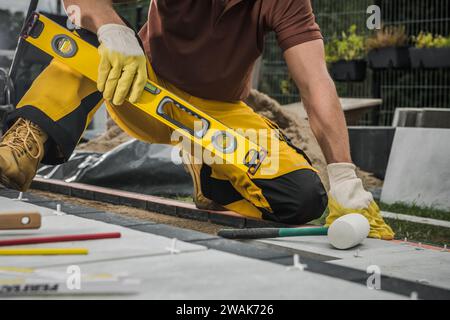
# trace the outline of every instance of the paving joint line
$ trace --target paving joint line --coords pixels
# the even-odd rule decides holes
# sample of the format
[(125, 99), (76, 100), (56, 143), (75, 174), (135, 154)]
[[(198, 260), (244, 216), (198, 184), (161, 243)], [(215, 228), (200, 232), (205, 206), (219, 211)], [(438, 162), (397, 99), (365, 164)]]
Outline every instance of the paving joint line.
[[(138, 259), (156, 257), (161, 257), (173, 255), (169, 252), (160, 252), (162, 253), (148, 254), (144, 254), (132, 256), (122, 257), (103, 259), (84, 261), (79, 262), (75, 263), (78, 265), (82, 265), (112, 261), (117, 261), (133, 259)], [(67, 263), (59, 263), (61, 264), (44, 265), (33, 267), (35, 269), (39, 269), (50, 268), (67, 266)], [(176, 254), (179, 255), (193, 253), (195, 253), (207, 251), (207, 248), (203, 249), (195, 249), (187, 251), (185, 250), (178, 253)]]

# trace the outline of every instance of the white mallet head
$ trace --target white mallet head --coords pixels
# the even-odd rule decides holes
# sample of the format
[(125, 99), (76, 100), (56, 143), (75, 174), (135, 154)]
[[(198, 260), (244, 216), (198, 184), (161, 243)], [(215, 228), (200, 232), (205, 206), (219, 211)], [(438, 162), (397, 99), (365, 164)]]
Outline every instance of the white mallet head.
[(358, 245), (363, 242), (368, 235), (370, 231), (370, 226), (368, 221), (363, 215), (355, 213), (351, 213), (343, 216), (335, 220), (330, 226), (328, 230), (328, 239), (332, 246), (338, 249), (348, 249)]

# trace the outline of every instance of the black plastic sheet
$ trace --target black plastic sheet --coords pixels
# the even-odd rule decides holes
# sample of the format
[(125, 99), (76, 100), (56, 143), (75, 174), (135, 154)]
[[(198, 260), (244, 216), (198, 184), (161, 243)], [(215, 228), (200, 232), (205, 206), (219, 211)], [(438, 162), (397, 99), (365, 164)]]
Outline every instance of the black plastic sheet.
[(104, 154), (81, 152), (74, 153), (67, 163), (57, 166), (43, 166), (37, 171), (40, 177), (63, 180), (67, 182), (76, 182), (123, 190), (158, 196), (173, 197), (180, 197), (191, 196), (193, 188), (191, 177), (185, 170), (182, 164), (178, 149), (167, 145), (145, 143), (135, 140), (131, 140)]

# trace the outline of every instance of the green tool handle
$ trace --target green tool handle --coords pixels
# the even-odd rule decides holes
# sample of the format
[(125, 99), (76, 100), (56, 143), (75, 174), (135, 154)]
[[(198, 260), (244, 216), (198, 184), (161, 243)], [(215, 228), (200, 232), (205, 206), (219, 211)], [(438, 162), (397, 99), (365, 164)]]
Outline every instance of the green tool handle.
[(303, 228), (263, 228), (241, 229), (224, 229), (219, 231), (218, 235), (224, 238), (233, 239), (253, 239), (272, 238), (287, 237), (302, 236), (306, 236), (327, 235), (328, 231), (328, 227), (307, 227)]

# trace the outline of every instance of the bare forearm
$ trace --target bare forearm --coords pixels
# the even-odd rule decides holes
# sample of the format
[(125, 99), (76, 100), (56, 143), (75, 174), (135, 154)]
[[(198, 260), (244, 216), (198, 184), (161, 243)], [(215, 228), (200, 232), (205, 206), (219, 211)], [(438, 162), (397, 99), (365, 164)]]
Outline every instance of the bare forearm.
[(344, 116), (337, 94), (336, 89), (332, 80), (328, 73), (325, 61), (324, 46), (322, 40), (316, 40), (301, 44), (290, 49), (285, 52), (285, 57), (292, 75), (300, 91), (308, 115), (311, 128), (318, 141), (328, 163), (345, 162), (351, 162), (348, 134)]
[(81, 15), (81, 27), (89, 30), (96, 33), (99, 27), (105, 24), (124, 24), (120, 17), (115, 11), (112, 4), (114, 2), (111, 0), (63, 0), (66, 10), (71, 6), (77, 6), (81, 9), (79, 11)]
[(324, 78), (320, 81), (310, 83), (302, 88), (302, 99), (307, 111), (311, 128), (321, 148), (328, 163), (347, 162), (351, 162), (348, 132), (344, 116), (336, 91), (334, 84), (331, 79)]

